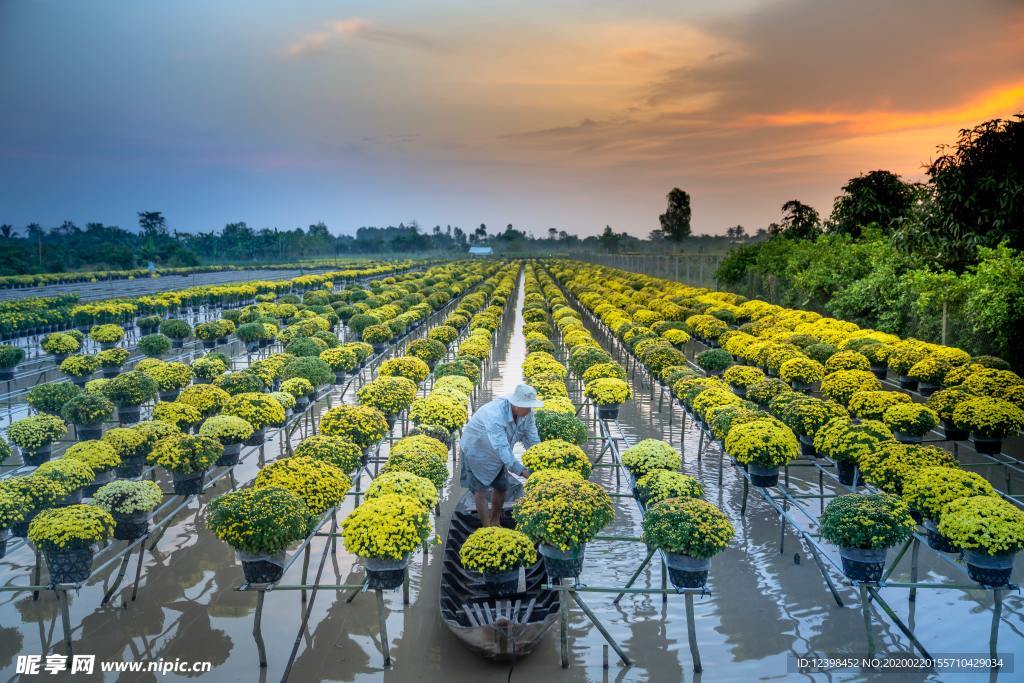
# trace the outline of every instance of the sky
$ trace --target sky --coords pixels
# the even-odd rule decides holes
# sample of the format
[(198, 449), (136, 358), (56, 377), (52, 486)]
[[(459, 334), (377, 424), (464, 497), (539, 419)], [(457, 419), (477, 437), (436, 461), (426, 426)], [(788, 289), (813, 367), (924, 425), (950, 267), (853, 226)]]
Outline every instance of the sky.
[(779, 218), (782, 203), (798, 198), (826, 215), (845, 180), (881, 167), (918, 181), (939, 144), (954, 142), (959, 129), (1024, 110), (1024, 0), (546, 0), (406, 1), (270, 0), (0, 0), (0, 223), (57, 225), (64, 220), (134, 226), (137, 210), (161, 210), (178, 231), (209, 231), (235, 221), (284, 230), (324, 220), (334, 233), (350, 233), (360, 226), (407, 223), (500, 229), (509, 223), (540, 235), (552, 227), (587, 236), (610, 226), (642, 237), (656, 227), (669, 190), (677, 185), (692, 195), (694, 233), (720, 234), (737, 223), (753, 231)]

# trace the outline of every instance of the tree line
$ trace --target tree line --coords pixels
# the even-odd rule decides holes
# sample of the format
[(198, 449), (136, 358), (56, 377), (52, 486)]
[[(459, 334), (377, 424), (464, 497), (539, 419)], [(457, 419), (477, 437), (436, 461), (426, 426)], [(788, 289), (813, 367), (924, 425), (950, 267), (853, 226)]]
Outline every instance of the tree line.
[(464, 253), (470, 246), (488, 244), (497, 251), (517, 253), (599, 248), (597, 236), (584, 239), (552, 227), (543, 236), (535, 236), (509, 224), (502, 230), (489, 230), (485, 223), (469, 230), (450, 225), (424, 230), (415, 222), (383, 227), (359, 227), (353, 235), (333, 233), (323, 221), (302, 229), (254, 228), (243, 222), (228, 223), (223, 229), (204, 232), (180, 232), (169, 228), (167, 219), (161, 211), (138, 212), (138, 231), (96, 222), (81, 227), (70, 221), (48, 229), (35, 222), (16, 231), (11, 225), (0, 225), (0, 275), (81, 270), (128, 269), (148, 265), (178, 267), (223, 262), (288, 262), (308, 257), (325, 258), (355, 255), (449, 254)]
[(835, 200), (831, 214), (823, 220), (814, 209), (795, 200), (785, 203), (782, 221), (768, 225), (764, 239), (732, 248), (721, 264), (715, 278), (724, 288), (784, 305), (808, 308), (884, 331), (958, 345), (971, 352), (998, 354), (1020, 367), (1024, 364), (1024, 345), (1015, 337), (1024, 324), (1024, 115), (1020, 113), (1008, 120), (996, 119), (962, 131), (954, 144), (939, 148), (939, 155), (927, 168), (927, 183), (908, 183), (889, 171), (876, 170), (849, 180)]

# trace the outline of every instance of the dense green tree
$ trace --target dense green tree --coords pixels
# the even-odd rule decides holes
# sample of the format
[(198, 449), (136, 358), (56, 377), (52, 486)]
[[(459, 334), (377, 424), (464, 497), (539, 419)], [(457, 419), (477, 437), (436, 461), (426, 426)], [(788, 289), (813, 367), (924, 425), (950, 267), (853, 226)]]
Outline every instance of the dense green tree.
[(737, 225), (727, 229), (726, 235), (729, 239), (738, 240), (746, 239), (748, 236), (743, 225)]
[(622, 236), (614, 232), (614, 231), (610, 226), (606, 225), (598, 240), (601, 246), (606, 252), (611, 253), (616, 252), (620, 243), (622, 240)]
[(909, 216), (916, 194), (914, 186), (903, 181), (898, 175), (886, 170), (875, 170), (851, 179), (842, 187), (842, 192), (835, 200), (832, 213), (827, 228), (829, 232), (847, 234), (858, 237), (865, 226), (875, 224), (884, 232), (889, 233), (905, 218)]
[(773, 235), (781, 235), (793, 239), (813, 239), (822, 233), (820, 217), (817, 211), (812, 207), (794, 199), (786, 202), (782, 207), (783, 217), (781, 223), (769, 225), (769, 233)]
[(1016, 250), (1024, 249), (1024, 121), (1024, 114), (1018, 114), (1009, 120), (995, 119), (961, 131), (956, 145), (940, 148), (942, 153), (928, 168), (932, 201), (921, 203), (916, 220), (908, 222), (899, 232), (896, 239), (906, 250), (925, 253), (944, 267), (963, 272), (978, 256), (977, 246), (995, 247), (1004, 241)]
[(659, 216), (660, 228), (666, 239), (676, 242), (681, 242), (691, 235), (691, 219), (692, 213), (689, 193), (674, 187), (667, 195), (667, 211)]
[(142, 211), (138, 213), (138, 223), (144, 234), (148, 237), (167, 234), (167, 224), (166, 219), (160, 211)]

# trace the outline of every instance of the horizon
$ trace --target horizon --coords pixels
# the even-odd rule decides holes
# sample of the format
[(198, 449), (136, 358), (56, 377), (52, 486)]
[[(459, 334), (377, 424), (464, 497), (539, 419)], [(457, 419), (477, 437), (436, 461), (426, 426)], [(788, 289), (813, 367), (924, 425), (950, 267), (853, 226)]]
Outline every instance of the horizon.
[(955, 0), (929, 0), (816, 3), (811, 0), (738, 0), (630, 7), (608, 2), (459, 4), (353, 3), (342, 9), (325, 0), (294, 7), (228, 1), (215, 7), (59, 2), (0, 5), (0, 75), (7, 101), (0, 115), (0, 222), (16, 225), (102, 222), (134, 231), (136, 211), (159, 209), (178, 232), (210, 232), (232, 222), (290, 230), (324, 221), (335, 235), (353, 234), (358, 227), (408, 224), (522, 229), (542, 237), (551, 227), (587, 238), (607, 226), (643, 238), (657, 226), (669, 189), (678, 186), (692, 195), (694, 234), (720, 235), (737, 223), (752, 233), (778, 219), (783, 202), (797, 198), (826, 216), (845, 181), (874, 169), (891, 170), (910, 182), (924, 180), (924, 165), (963, 128), (1024, 110), (1024, 6), (1012, 0), (982, 0), (966, 10)]

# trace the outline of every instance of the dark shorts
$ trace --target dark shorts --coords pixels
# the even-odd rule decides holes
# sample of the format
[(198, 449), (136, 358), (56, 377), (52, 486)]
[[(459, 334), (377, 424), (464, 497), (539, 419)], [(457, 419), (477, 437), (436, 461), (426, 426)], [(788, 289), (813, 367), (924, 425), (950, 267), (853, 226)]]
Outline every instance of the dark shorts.
[(490, 484), (483, 484), (480, 479), (475, 476), (465, 464), (464, 459), (460, 475), (460, 483), (462, 487), (467, 489), (474, 493), (492, 488), (499, 491), (506, 491), (508, 487), (508, 481), (506, 469), (504, 465)]

